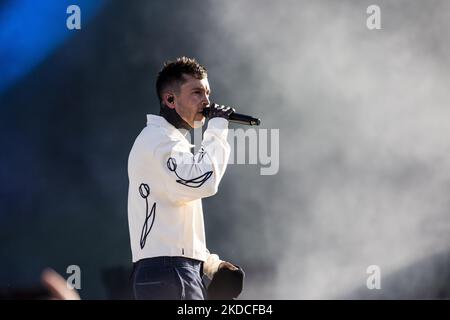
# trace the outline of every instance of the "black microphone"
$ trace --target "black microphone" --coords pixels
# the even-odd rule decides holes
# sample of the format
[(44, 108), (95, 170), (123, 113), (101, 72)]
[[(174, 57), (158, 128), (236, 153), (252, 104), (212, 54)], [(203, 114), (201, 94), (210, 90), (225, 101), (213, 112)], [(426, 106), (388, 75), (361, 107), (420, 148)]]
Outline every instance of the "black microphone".
[[(245, 115), (234, 112), (232, 113), (231, 113), (228, 120), (231, 122), (248, 125), (254, 125), (258, 126), (261, 122), (260, 119)], [(207, 107), (203, 109), (202, 114), (207, 118), (209, 118), (210, 108), (211, 107)]]

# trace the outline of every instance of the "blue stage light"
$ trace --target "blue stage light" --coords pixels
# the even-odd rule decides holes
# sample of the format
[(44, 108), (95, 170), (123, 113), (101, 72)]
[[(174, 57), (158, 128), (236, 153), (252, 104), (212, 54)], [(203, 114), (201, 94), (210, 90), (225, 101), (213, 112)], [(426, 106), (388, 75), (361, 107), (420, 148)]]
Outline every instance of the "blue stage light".
[(79, 5), (81, 13), (82, 28), (108, 0), (38, 0), (9, 0), (0, 9), (0, 93), (3, 92), (34, 68), (71, 35), (80, 31), (68, 30), (65, 22), (69, 16), (66, 12), (69, 5)]

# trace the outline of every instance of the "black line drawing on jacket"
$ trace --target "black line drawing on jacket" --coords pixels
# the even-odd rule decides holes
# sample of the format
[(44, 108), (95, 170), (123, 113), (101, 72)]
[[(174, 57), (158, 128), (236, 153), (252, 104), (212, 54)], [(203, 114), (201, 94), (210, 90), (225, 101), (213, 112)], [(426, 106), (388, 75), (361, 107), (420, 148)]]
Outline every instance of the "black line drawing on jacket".
[[(139, 186), (139, 192), (142, 198), (144, 198), (146, 202), (146, 216), (144, 224), (141, 233), (140, 241), (140, 245), (141, 249), (143, 249), (146, 243), (146, 241), (147, 237), (151, 230), (154, 223), (155, 218), (156, 214), (156, 203), (155, 201), (153, 205), (150, 212), (149, 213), (148, 199), (147, 199), (150, 193), (150, 189), (148, 185), (143, 183)], [(152, 219), (150, 227), (148, 227), (148, 222), (151, 217)]]
[(169, 158), (167, 162), (167, 166), (170, 171), (174, 172), (178, 179), (176, 182), (186, 186), (188, 187), (195, 188), (201, 187), (211, 176), (213, 172), (214, 171), (209, 171), (198, 177), (188, 180), (182, 178), (178, 175), (176, 171), (177, 165), (176, 160), (173, 158)]
[(205, 151), (204, 146), (201, 146), (200, 150), (198, 151), (199, 155), (199, 157), (198, 161), (202, 161), (204, 156), (206, 152), (206, 149)]

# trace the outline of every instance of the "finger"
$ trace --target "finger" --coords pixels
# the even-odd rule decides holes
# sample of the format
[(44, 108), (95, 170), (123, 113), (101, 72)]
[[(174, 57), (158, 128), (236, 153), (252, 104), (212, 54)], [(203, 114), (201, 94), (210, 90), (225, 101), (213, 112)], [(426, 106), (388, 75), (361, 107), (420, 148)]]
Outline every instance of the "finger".
[(233, 271), (238, 269), (237, 267), (232, 264), (228, 262), (224, 262), (226, 263), (224, 264), (228, 269), (233, 270)]
[(48, 268), (43, 271), (41, 278), (42, 282), (52, 294), (53, 298), (59, 300), (80, 300), (78, 293), (73, 289), (69, 289), (66, 282), (64, 278), (52, 269)]

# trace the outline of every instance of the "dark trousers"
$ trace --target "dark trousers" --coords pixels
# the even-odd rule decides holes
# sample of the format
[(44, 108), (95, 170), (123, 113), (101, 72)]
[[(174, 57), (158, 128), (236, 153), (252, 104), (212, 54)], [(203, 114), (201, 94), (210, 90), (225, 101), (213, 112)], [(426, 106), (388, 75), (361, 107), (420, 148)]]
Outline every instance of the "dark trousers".
[(156, 257), (139, 260), (134, 266), (133, 279), (133, 288), (135, 299), (142, 300), (206, 300), (206, 288), (202, 279), (203, 271), (203, 262), (196, 260), (183, 257), (172, 257), (164, 256), (162, 257)]

